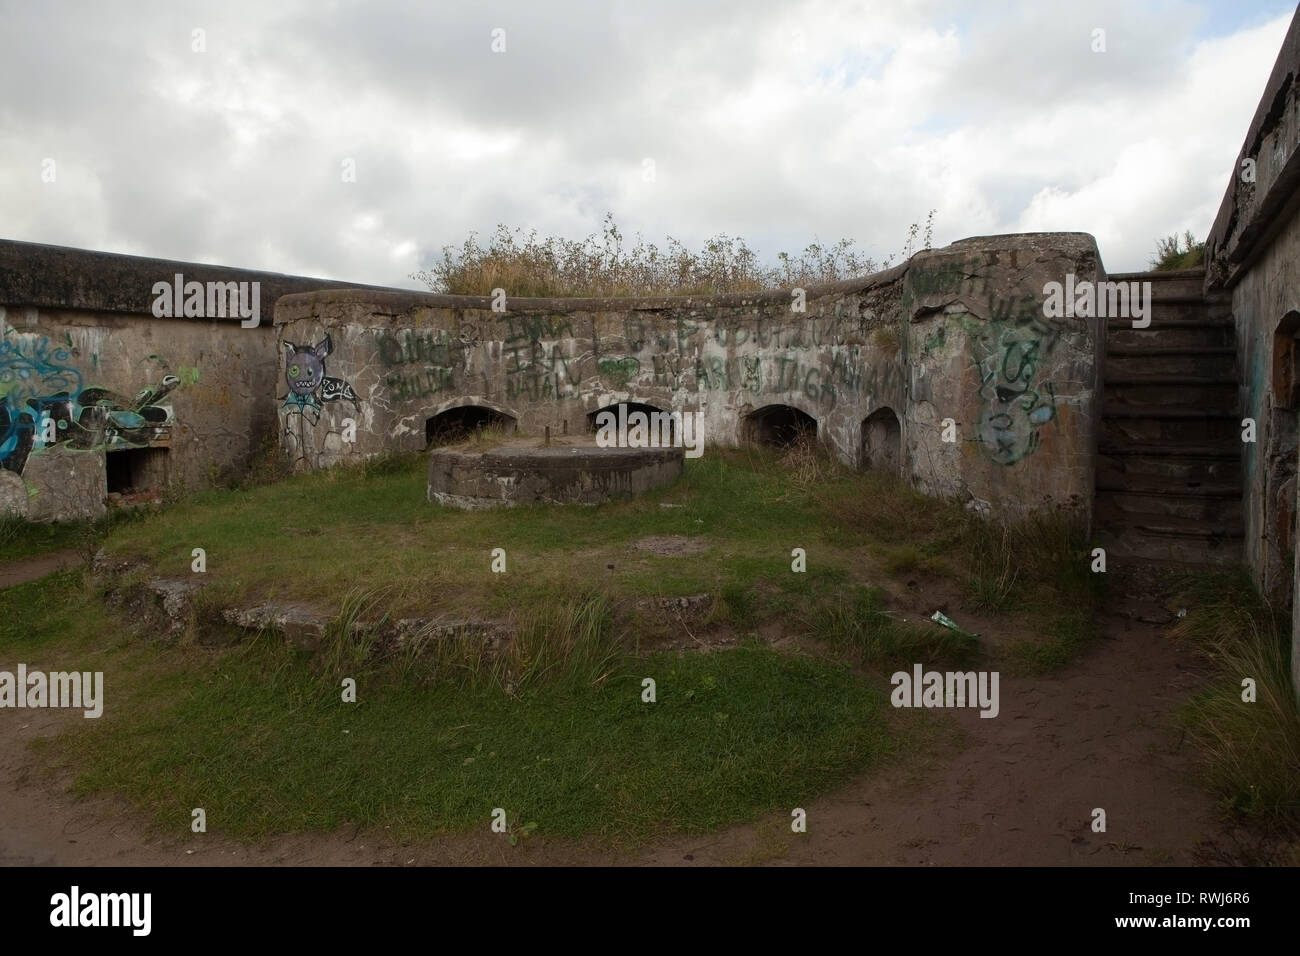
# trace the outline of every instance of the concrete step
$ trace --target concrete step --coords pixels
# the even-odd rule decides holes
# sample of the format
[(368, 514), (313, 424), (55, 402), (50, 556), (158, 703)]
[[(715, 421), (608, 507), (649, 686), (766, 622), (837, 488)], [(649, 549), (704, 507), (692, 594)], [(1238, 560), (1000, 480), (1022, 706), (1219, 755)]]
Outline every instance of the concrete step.
[(1183, 376), (1218, 379), (1231, 379), (1235, 377), (1235, 347), (1138, 347), (1108, 346), (1106, 358), (1106, 377), (1108, 381), (1129, 379), (1146, 376)]
[[(1164, 300), (1153, 299), (1152, 320), (1154, 324), (1158, 318), (1162, 323), (1195, 322), (1207, 321), (1214, 322), (1234, 322), (1230, 301), (1211, 301), (1196, 297), (1178, 297)], [(1106, 328), (1114, 330), (1133, 327), (1133, 318), (1129, 317), (1109, 316), (1105, 318)]]
[(1167, 491), (1142, 491), (1127, 489), (1114, 489), (1108, 486), (1104, 490), (1099, 487), (1096, 500), (1098, 512), (1107, 517), (1134, 516), (1146, 518), (1173, 518), (1200, 523), (1206, 527), (1227, 531), (1240, 530), (1243, 525), (1241, 497), (1232, 497), (1203, 495), (1192, 492), (1178, 493)]
[(1133, 329), (1130, 324), (1113, 324), (1108, 327), (1107, 342), (1108, 353), (1112, 348), (1165, 347), (1232, 347), (1234, 339), (1232, 322), (1223, 319), (1197, 318), (1166, 321), (1157, 324), (1154, 320), (1150, 327), (1143, 329)]
[(1156, 299), (1173, 296), (1199, 296), (1204, 292), (1205, 276), (1204, 269), (1161, 272), (1116, 273), (1107, 276), (1108, 281), (1151, 282), (1152, 296)]
[[(1176, 299), (1162, 300), (1154, 299), (1150, 312), (1145, 318), (1150, 320), (1142, 328), (1155, 328), (1173, 323), (1191, 321), (1222, 320), (1231, 318), (1230, 309), (1215, 308), (1202, 300), (1191, 297), (1181, 297)], [(1106, 317), (1106, 325), (1108, 331), (1134, 327), (1135, 317)]]
[(1151, 409), (1121, 409), (1114, 415), (1109, 408), (1103, 413), (1099, 440), (1103, 447), (1157, 446), (1176, 445), (1184, 446), (1207, 442), (1217, 444), (1240, 439), (1240, 421), (1234, 413), (1220, 413), (1172, 415), (1167, 412), (1194, 412), (1194, 410), (1167, 407), (1165, 414), (1151, 414)]
[(1099, 451), (1096, 481), (1099, 486), (1139, 488), (1149, 489), (1163, 488), (1171, 492), (1194, 491), (1202, 489), (1239, 490), (1241, 486), (1241, 466), (1240, 453), (1204, 455), (1187, 454), (1175, 455), (1103, 450)]
[(1239, 401), (1235, 376), (1183, 376), (1113, 375), (1107, 374), (1101, 390), (1106, 406), (1143, 407), (1157, 405), (1168, 405), (1197, 408), (1220, 408), (1224, 411), (1235, 411)]
[(1148, 537), (1180, 539), (1195, 541), (1241, 542), (1244, 536), (1239, 523), (1201, 517), (1185, 517), (1173, 514), (1147, 512), (1125, 508), (1111, 498), (1100, 498), (1094, 510), (1094, 523), (1097, 528), (1115, 531), (1126, 537), (1130, 531)]
[(1103, 475), (1099, 469), (1096, 491), (1099, 496), (1104, 492), (1119, 493), (1176, 494), (1194, 495), (1205, 498), (1242, 498), (1242, 487), (1239, 474), (1197, 478), (1192, 477), (1180, 482), (1167, 475), (1107, 469)]
[(1121, 533), (1112, 528), (1096, 527), (1093, 536), (1094, 542), (1106, 549), (1108, 571), (1134, 564), (1146, 565), (1151, 564), (1191, 568), (1204, 567), (1229, 568), (1239, 565), (1242, 560), (1242, 541), (1238, 538), (1188, 538), (1146, 533), (1129, 529)]
[(1203, 439), (1198, 445), (1185, 442), (1161, 442), (1108, 444), (1099, 441), (1098, 453), (1126, 458), (1200, 459), (1234, 461), (1240, 462), (1241, 450), (1240, 440), (1239, 436), (1230, 439), (1211, 442)]

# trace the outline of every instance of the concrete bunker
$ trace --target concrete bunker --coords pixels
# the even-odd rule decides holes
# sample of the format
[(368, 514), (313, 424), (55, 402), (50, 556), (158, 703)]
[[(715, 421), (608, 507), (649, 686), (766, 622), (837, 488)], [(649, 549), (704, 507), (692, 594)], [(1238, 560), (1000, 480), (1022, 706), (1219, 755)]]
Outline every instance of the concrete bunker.
[(748, 443), (769, 446), (786, 447), (800, 441), (816, 439), (818, 432), (818, 424), (816, 419), (796, 407), (782, 404), (771, 404), (758, 409), (745, 416), (741, 429), (742, 439)]
[(470, 437), (482, 429), (496, 428), (505, 431), (513, 431), (516, 425), (516, 418), (488, 406), (467, 404), (449, 408), (427, 419), (425, 423), (425, 443), (427, 448), (460, 442)]
[(901, 457), (901, 426), (897, 415), (890, 407), (881, 407), (862, 421), (862, 445), (861, 462), (863, 468), (895, 474), (900, 473)]

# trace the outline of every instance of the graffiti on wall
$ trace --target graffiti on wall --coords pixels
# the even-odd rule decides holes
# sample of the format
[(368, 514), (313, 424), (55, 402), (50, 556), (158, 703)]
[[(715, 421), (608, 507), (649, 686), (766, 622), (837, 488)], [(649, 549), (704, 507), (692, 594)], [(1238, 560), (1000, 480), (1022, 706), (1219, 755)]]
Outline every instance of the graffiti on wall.
[(981, 409), (977, 429), (981, 446), (990, 459), (1000, 465), (1012, 465), (1032, 454), (1040, 444), (1039, 428), (1056, 418), (1054, 382), (1040, 376), (1040, 367), (1055, 349), (1059, 333), (1030, 316), (1015, 324), (994, 321), (971, 330), (971, 344), (980, 380)]
[[(407, 329), (377, 334), (375, 358), (383, 368), (385, 391), (396, 401), (405, 402), (474, 389), (512, 403), (580, 398), (584, 384), (624, 390), (636, 382), (673, 391), (748, 392), (752, 394), (794, 395), (830, 411), (846, 399), (877, 393), (880, 377), (902, 381), (898, 361), (874, 362), (864, 349), (858, 312), (811, 315), (792, 322), (780, 315), (731, 315), (700, 322), (681, 316), (664, 322), (639, 315), (625, 316), (618, 351), (603, 351), (593, 323), (591, 338), (576, 337), (572, 318), (561, 315), (506, 315), (496, 322), (495, 334), (462, 324), (454, 329)], [(481, 346), (483, 368), (472, 370)], [(734, 354), (738, 348), (752, 354)]]
[[(523, 316), (506, 316), (504, 343), (506, 398), (512, 401), (522, 398), (532, 401), (577, 397), (581, 384), (581, 361), (572, 355), (573, 327), (567, 316)], [(569, 352), (562, 348), (560, 339), (571, 343)]]
[(290, 390), (282, 407), (288, 414), (299, 414), (314, 425), (318, 422), (323, 402), (350, 401), (359, 412), (360, 399), (350, 384), (342, 379), (325, 375), (325, 359), (332, 350), (332, 338), (328, 335), (314, 346), (301, 347), (287, 340), (283, 343), (286, 354), (286, 379)]
[(103, 387), (82, 387), (82, 374), (72, 363), (72, 351), (43, 337), (25, 346), (21, 341), (0, 341), (0, 468), (21, 474), (30, 456), (56, 444), (77, 452), (146, 447), (167, 440), (173, 420), (172, 408), (158, 403), (180, 383), (178, 376), (166, 374), (154, 385), (145, 387), (132, 399)]

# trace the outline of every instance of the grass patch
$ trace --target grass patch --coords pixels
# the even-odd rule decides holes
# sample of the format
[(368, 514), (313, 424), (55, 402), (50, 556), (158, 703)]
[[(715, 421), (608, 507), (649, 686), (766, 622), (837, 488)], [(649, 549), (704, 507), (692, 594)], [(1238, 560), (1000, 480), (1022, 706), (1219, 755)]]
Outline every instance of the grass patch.
[(821, 487), (819, 497), (837, 517), (834, 541), (868, 540), (876, 543), (885, 570), (894, 575), (920, 571), (946, 575), (959, 583), (967, 607), (979, 612), (1023, 619), (1033, 625), (1034, 637), (1010, 645), (1005, 652), (1009, 672), (1040, 674), (1058, 670), (1075, 660), (1093, 634), (1092, 621), (1105, 595), (1105, 574), (1092, 574), (1089, 541), (1077, 524), (1062, 514), (1040, 514), (1010, 525), (986, 520), (965, 510), (959, 503), (925, 497), (896, 476), (869, 471), (847, 486), (833, 483)]
[[(344, 635), (345, 617), (321, 656), (307, 663), (283, 642), (260, 640), (222, 651), (176, 650), (171, 657), (120, 649), (102, 663), (112, 695), (106, 719), (77, 725), (59, 737), (37, 743), (52, 761), (73, 771), (75, 793), (114, 791), (125, 795), (164, 829), (186, 832), (191, 807), (203, 805), (213, 828), (240, 838), (359, 825), (386, 827), (410, 839), (485, 828), (497, 806), (520, 831), (559, 836), (593, 835), (629, 848), (664, 831), (699, 832), (787, 808), (899, 751), (908, 740), (889, 728), (886, 695), (835, 664), (790, 657), (753, 645), (708, 655), (655, 654), (644, 660), (610, 652), (600, 601), (585, 600), (543, 619), (510, 662), (516, 688), (508, 694), (474, 675), (428, 680), (404, 670), (400, 659), (373, 660)], [(358, 703), (342, 703), (338, 676), (349, 672), (357, 680)], [(570, 635), (553, 646), (537, 642), (558, 621)], [(641, 702), (643, 676), (656, 679), (657, 702)], [(14, 600), (34, 634), (36, 613)], [(361, 613), (366, 596), (354, 595), (348, 608)], [(449, 659), (436, 656), (428, 666), (439, 668)]]
[[(1086, 620), (1097, 587), (1078, 539), (1065, 524), (1044, 521), (1005, 529), (974, 519), (957, 505), (925, 499), (895, 479), (845, 469), (812, 444), (782, 450), (724, 449), (690, 462), (677, 484), (594, 507), (531, 507), (469, 514), (426, 504), (423, 457), (387, 457), (276, 482), (205, 491), (162, 511), (121, 518), (105, 530), (107, 551), (147, 557), (160, 574), (188, 577), (193, 547), (207, 550), (205, 609), (235, 600), (306, 599), (336, 617), (318, 651), (308, 656), (269, 633), (234, 646), (183, 645), (164, 650), (129, 638), (129, 622), (107, 613), (77, 575), (61, 578), (57, 605), (30, 585), (0, 594), (0, 653), (102, 660), (108, 697), (107, 716), (40, 744), (73, 773), (78, 792), (122, 792), (166, 828), (188, 827), (190, 808), (203, 805), (214, 828), (244, 838), (362, 823), (417, 836), (478, 829), (502, 806), (519, 832), (572, 836), (591, 833), (630, 846), (664, 830), (700, 831), (784, 810), (914, 744), (925, 721), (900, 718), (888, 705), (886, 672), (915, 664), (963, 666), (980, 655), (970, 638), (923, 620), (904, 621), (875, 583), (889, 569), (926, 568), (973, 584), (972, 598), (1010, 614), (1043, 613), (1043, 649), (1026, 648), (1024, 667), (1055, 667), (1081, 646), (1087, 627), (1068, 631), (1064, 608)], [(764, 626), (818, 641), (833, 652), (827, 660), (790, 656), (753, 644), (706, 654), (634, 653), (650, 628), (634, 611), (640, 601), (707, 592), (715, 601), (703, 625), (750, 633)], [(502, 653), (473, 638), (417, 633), (395, 646), (377, 644), (372, 624), (395, 617), (501, 620), (518, 634)], [(651, 535), (690, 537), (706, 547), (670, 558), (630, 547)], [(508, 573), (489, 573), (492, 548), (507, 550)], [(341, 701), (343, 678), (357, 680), (357, 704)], [(657, 681), (657, 703), (641, 702), (644, 677)], [(807, 552), (807, 572), (790, 570), (795, 547)]]
[[(631, 609), (640, 602), (708, 593), (715, 603), (706, 625), (750, 633), (767, 624), (785, 625), (811, 637), (820, 613), (834, 613), (842, 590), (875, 585), (883, 574), (925, 573), (957, 581), (967, 611), (1021, 618), (1031, 623), (1035, 638), (1013, 652), (1015, 667), (1038, 673), (1064, 666), (1083, 648), (1104, 576), (1090, 574), (1087, 542), (1066, 520), (1048, 515), (1008, 527), (978, 519), (954, 503), (925, 498), (896, 477), (847, 469), (813, 442), (782, 449), (722, 449), (688, 464), (679, 482), (644, 495), (585, 508), (544, 505), (470, 514), (425, 503), (425, 463), (421, 456), (392, 456), (249, 489), (206, 491), (177, 506), (114, 528), (104, 544), (111, 553), (143, 556), (164, 575), (187, 576), (193, 547), (206, 548), (206, 584), (215, 602), (304, 601), (335, 614), (352, 589), (385, 591), (385, 611), (395, 617), (516, 618), (520, 609), (565, 603), (597, 583), (621, 624), (636, 626)], [(633, 542), (647, 536), (681, 536), (702, 541), (707, 547), (694, 554), (662, 556), (632, 549)], [(508, 574), (488, 574), (491, 550), (500, 547), (508, 554)], [(791, 551), (802, 547), (808, 556), (807, 573), (791, 573)], [(671, 625), (642, 622), (652, 638)]]
[(0, 563), (78, 547), (90, 528), (86, 522), (34, 522), (11, 515), (0, 516)]
[[(1192, 642), (1213, 670), (1212, 684), (1188, 705), (1182, 717), (1188, 733), (1203, 754), (1206, 785), (1220, 797), (1224, 807), (1247, 818), (1300, 833), (1300, 714), (1290, 676), (1290, 632), (1289, 623), (1265, 604), (1245, 575), (1202, 575), (1188, 581), (1179, 598), (1189, 611), (1173, 628), (1174, 636)], [(1254, 679), (1257, 699), (1252, 703), (1243, 701), (1243, 679)]]

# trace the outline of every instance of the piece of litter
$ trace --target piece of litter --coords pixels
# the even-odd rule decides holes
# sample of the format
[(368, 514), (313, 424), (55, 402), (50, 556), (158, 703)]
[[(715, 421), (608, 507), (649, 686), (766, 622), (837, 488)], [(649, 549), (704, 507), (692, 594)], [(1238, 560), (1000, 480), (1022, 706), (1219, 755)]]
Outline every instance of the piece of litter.
[(1178, 610), (1177, 617), (1184, 618), (1187, 614), (1187, 608), (1183, 608)]
[(930, 618), (930, 620), (955, 631), (971, 639), (978, 639), (980, 635), (968, 631), (962, 628), (941, 612), (936, 610)]

